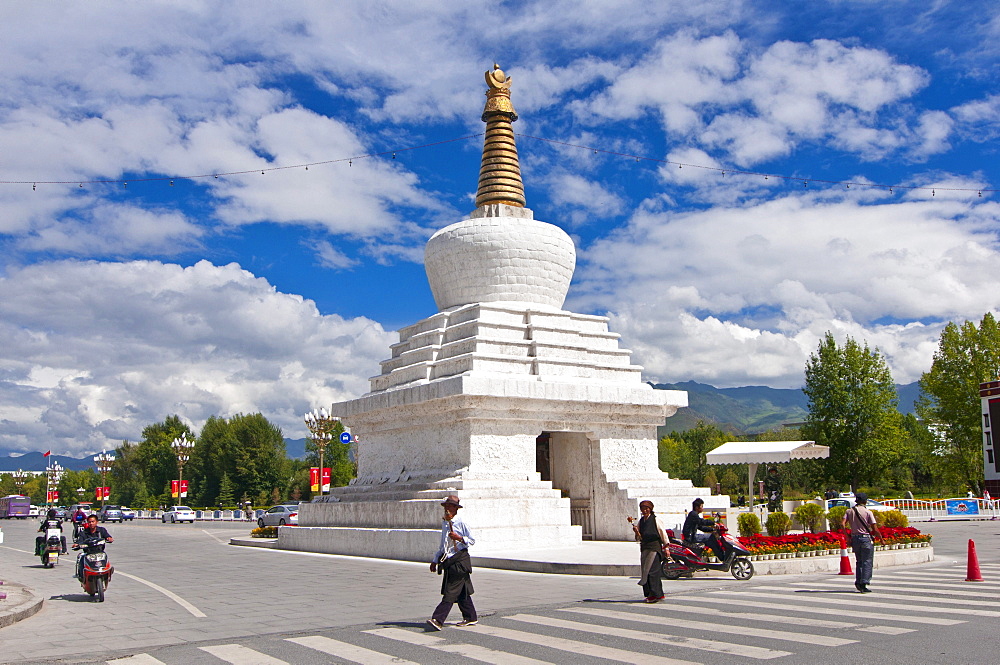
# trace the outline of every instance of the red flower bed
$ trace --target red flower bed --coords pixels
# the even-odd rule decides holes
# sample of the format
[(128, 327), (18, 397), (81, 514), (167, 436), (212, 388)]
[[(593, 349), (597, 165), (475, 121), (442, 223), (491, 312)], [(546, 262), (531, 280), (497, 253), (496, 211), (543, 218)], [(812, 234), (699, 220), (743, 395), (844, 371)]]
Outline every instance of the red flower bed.
[[(841, 547), (841, 535), (845, 536), (849, 540), (850, 535), (849, 531), (843, 533), (827, 531), (819, 533), (790, 534), (783, 536), (767, 536), (759, 534), (749, 537), (739, 537), (739, 541), (753, 553), (758, 554), (801, 551), (805, 550), (836, 549)], [(901, 543), (930, 541), (931, 537), (912, 527), (900, 528), (880, 527), (879, 531), (883, 537), (883, 543)]]

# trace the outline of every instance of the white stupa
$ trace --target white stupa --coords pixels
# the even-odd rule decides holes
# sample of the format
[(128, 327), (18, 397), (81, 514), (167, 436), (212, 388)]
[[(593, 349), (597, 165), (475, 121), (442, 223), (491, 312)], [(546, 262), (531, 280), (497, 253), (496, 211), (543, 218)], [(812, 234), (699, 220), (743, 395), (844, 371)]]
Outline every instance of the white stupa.
[[(619, 335), (609, 331), (607, 317), (573, 313), (562, 309), (575, 267), (574, 241), (559, 227), (535, 220), (525, 202), (511, 123), (517, 118), (509, 98), (510, 79), (497, 66), (485, 75), (489, 86), (483, 120), (488, 122), (475, 210), (467, 219), (437, 231), (425, 246), (425, 268), (439, 312), (399, 331), (400, 339), (364, 397), (332, 405), (332, 410), (358, 438), (358, 478), (348, 487), (336, 488), (322, 501), (301, 506), (300, 527), (280, 530), (279, 548), (419, 560), (426, 560), (437, 547), (441, 497), (458, 493), (464, 507), (464, 517), (477, 531), (477, 553), (576, 545), (583, 539), (630, 540), (633, 534), (624, 516), (638, 514), (638, 501), (651, 498), (667, 523), (680, 522), (695, 495), (710, 499), (708, 490), (670, 477), (658, 469), (656, 428), (688, 402), (686, 392), (655, 390), (641, 380), (641, 367), (631, 363), (629, 351), (618, 347)], [(726, 506), (725, 497), (710, 497)]]

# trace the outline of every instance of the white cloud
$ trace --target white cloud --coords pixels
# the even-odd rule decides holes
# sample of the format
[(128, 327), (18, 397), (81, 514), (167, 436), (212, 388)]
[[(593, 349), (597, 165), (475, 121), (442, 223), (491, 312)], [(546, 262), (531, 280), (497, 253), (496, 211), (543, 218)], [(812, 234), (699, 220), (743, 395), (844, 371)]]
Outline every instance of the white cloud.
[(301, 413), (314, 407), (367, 392), (367, 377), (374, 374), (396, 334), (385, 332), (378, 323), (361, 317), (347, 320), (335, 315), (320, 315), (311, 301), (276, 291), (271, 285), (234, 265), (215, 266), (203, 261), (188, 268), (149, 261), (114, 263), (62, 261), (19, 269), (0, 280), (0, 329), (6, 342), (0, 353), (0, 400), (6, 417), (0, 425), (0, 447), (32, 451), (41, 445), (73, 454), (99, 450), (140, 434), (142, 427), (175, 412), (198, 428), (209, 416), (260, 411), (292, 437), (302, 435)]
[(899, 382), (913, 381), (928, 367), (943, 321), (978, 317), (999, 307), (1000, 280), (994, 268), (1000, 258), (1000, 248), (991, 229), (1000, 219), (1000, 206), (984, 200), (943, 196), (865, 204), (845, 192), (803, 193), (757, 204), (683, 213), (639, 212), (626, 229), (585, 248), (568, 305), (574, 309), (608, 311), (650, 376), (660, 380), (691, 378), (735, 384), (748, 380), (788, 386), (801, 385), (803, 361), (825, 331), (832, 330), (866, 340), (887, 352)]

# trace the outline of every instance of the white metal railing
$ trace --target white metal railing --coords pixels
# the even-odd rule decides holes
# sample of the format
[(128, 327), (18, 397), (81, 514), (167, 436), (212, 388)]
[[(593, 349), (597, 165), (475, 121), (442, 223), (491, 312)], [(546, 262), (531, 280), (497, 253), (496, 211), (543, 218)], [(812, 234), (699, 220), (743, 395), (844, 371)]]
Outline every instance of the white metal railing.
[(590, 501), (586, 499), (571, 499), (571, 525), (580, 525), (582, 528), (582, 538), (585, 540), (594, 540), (593, 515)]
[(1000, 518), (1000, 503), (996, 500), (987, 500), (979, 498), (951, 498), (931, 501), (915, 499), (890, 499), (879, 502), (883, 504), (901, 511), (912, 521), (931, 521), (955, 519), (989, 519), (994, 520)]
[[(260, 509), (253, 510), (253, 515), (252, 520), (247, 520), (244, 511), (238, 509), (236, 510), (195, 510), (195, 519), (198, 521), (255, 521), (264, 511)], [(157, 520), (161, 519), (164, 511), (156, 510), (136, 510), (136, 519), (153, 519)]]

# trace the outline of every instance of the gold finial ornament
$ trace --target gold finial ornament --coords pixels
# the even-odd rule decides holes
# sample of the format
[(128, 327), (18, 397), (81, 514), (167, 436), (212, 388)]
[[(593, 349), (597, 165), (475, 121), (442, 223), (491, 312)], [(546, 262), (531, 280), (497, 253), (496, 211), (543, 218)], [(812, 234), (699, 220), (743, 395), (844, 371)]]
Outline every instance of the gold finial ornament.
[(503, 204), (516, 207), (525, 207), (525, 200), (512, 124), (518, 118), (510, 99), (511, 77), (505, 75), (497, 63), (492, 70), (484, 73), (488, 89), (486, 93), (487, 100), (481, 118), (487, 125), (476, 199), (476, 208), (492, 204)]

